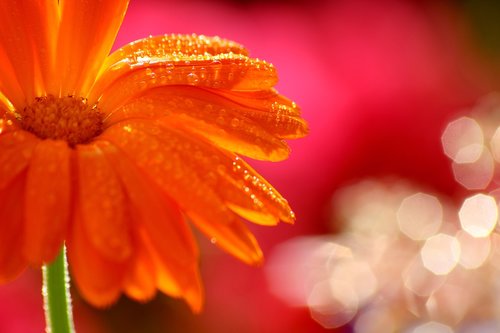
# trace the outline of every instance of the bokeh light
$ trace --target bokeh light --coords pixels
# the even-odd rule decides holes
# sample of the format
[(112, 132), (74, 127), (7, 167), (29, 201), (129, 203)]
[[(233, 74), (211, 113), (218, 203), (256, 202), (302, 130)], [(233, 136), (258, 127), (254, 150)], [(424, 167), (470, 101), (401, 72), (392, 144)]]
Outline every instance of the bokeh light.
[(337, 285), (343, 286), (353, 290), (359, 303), (364, 303), (372, 297), (376, 291), (377, 287), (377, 280), (373, 273), (369, 264), (361, 260), (347, 260), (349, 261), (338, 262), (333, 268), (330, 277), (330, 283), (332, 286), (332, 290), (338, 288)]
[(468, 190), (482, 190), (487, 188), (490, 184), (494, 175), (494, 161), (492, 156), (487, 147), (481, 146), (479, 157), (475, 161), (468, 163), (458, 163), (453, 160), (452, 167), (456, 181)]
[[(493, 231), (497, 218), (497, 204), (492, 196), (481, 194), (471, 196), (458, 205), (435, 194), (429, 194), (406, 181), (394, 179), (375, 180), (371, 179), (348, 186), (337, 192), (332, 204), (332, 211), (338, 212), (344, 224), (344, 231), (329, 237), (312, 237), (289, 241), (277, 249), (268, 264), (268, 276), (277, 295), (285, 300), (294, 295), (298, 286), (308, 286), (303, 291), (302, 305), (310, 308), (312, 318), (326, 328), (349, 324), (356, 333), (395, 332), (413, 333), (417, 332), (469, 333), (465, 328), (482, 322), (487, 329), (494, 325), (483, 319), (491, 317), (500, 310), (494, 291), (500, 292), (500, 286), (496, 281), (500, 276), (500, 236)], [(304, 277), (304, 265), (312, 265), (307, 272), (308, 279), (296, 285), (282, 281), (280, 287), (276, 282), (284, 271), (293, 272), (286, 280), (298, 282), (296, 275)], [(303, 253), (309, 253), (310, 257), (306, 258)]]
[(436, 275), (446, 275), (450, 273), (459, 261), (460, 253), (460, 243), (452, 236), (444, 234), (438, 234), (427, 239), (421, 250), (421, 255), (424, 267), (425, 267)]
[(309, 295), (307, 300), (307, 304), (310, 309), (312, 317), (326, 328), (334, 328), (339, 327), (349, 322), (357, 314), (359, 303), (355, 290), (348, 284), (343, 281), (339, 281), (332, 284), (328, 281), (323, 281), (316, 284)]
[(430, 296), (444, 284), (446, 280), (446, 277), (442, 275), (437, 275), (425, 268), (422, 260), (422, 256), (416, 256), (405, 268), (402, 273), (402, 279), (405, 287), (414, 295), (425, 298)]
[(452, 168), (456, 181), (468, 190), (487, 190), (498, 184), (498, 180), (493, 179), (495, 176), (496, 162), (500, 161), (500, 129), (497, 124), (500, 122), (500, 95), (497, 93), (492, 93), (481, 98), (475, 106), (469, 111), (470, 116), (461, 117), (449, 123), (441, 136), (441, 140), (444, 153), (450, 158), (452, 164)]
[(402, 232), (414, 240), (424, 240), (435, 234), (439, 229), (442, 223), (443, 213), (441, 204), (435, 196), (423, 193), (417, 193), (404, 199), (399, 208), (397, 214), (399, 226)]
[(500, 162), (500, 127), (498, 127), (495, 131), (491, 139), (490, 144), (492, 153), (494, 158), (496, 162)]
[(465, 231), (474, 237), (486, 237), (491, 233), (497, 224), (498, 216), (498, 209), (496, 201), (493, 197), (483, 194), (477, 194), (466, 199), (463, 203), (459, 211), (460, 224)]
[(441, 139), (445, 154), (455, 162), (460, 164), (467, 163), (472, 163), (478, 160), (482, 152), (484, 143), (484, 138), (482, 129), (476, 120), (469, 117), (462, 117), (449, 123), (444, 132)]
[(418, 326), (409, 332), (414, 333), (453, 333), (453, 331), (449, 326), (436, 322), (432, 321)]
[(391, 332), (395, 332), (397, 325), (396, 320), (390, 310), (384, 307), (374, 307), (373, 309), (369, 309), (361, 314), (356, 321), (354, 327), (354, 333), (370, 333)]
[(472, 236), (468, 233), (462, 230), (457, 232), (456, 238), (460, 245), (460, 255), (459, 264), (463, 267), (469, 269), (475, 269), (483, 265), (488, 258), (490, 254), (492, 244), (490, 238), (486, 237), (477, 238)]

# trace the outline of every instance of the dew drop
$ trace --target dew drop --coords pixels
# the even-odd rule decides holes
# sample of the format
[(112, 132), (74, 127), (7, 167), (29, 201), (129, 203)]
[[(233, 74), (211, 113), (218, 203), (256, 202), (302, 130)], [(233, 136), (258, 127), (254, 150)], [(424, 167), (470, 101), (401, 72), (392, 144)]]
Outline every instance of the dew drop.
[(187, 76), (187, 80), (188, 84), (192, 85), (196, 85), (199, 81), (199, 76), (193, 73), (189, 73)]
[(233, 118), (230, 123), (233, 128), (239, 127), (238, 126), (240, 122), (241, 121), (237, 118)]
[(136, 59), (137, 64), (143, 66), (141, 65), (146, 65), (150, 63), (151, 61), (150, 57), (144, 56), (145, 57), (137, 56)]

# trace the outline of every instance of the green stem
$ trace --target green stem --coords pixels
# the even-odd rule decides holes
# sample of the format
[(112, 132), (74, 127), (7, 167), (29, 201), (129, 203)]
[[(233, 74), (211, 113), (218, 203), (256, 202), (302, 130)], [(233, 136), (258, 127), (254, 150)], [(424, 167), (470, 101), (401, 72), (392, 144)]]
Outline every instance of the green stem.
[(59, 254), (53, 262), (43, 267), (43, 286), (44, 306), (46, 322), (46, 333), (75, 333), (72, 315), (71, 300), (69, 289), (69, 280), (68, 267), (66, 259), (66, 248), (63, 246)]

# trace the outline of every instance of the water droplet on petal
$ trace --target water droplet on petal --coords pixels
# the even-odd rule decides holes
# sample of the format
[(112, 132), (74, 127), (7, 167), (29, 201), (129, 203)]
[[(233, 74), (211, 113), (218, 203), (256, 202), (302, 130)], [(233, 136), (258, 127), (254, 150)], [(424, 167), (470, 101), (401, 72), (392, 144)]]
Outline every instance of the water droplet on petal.
[(240, 122), (241, 121), (237, 118), (233, 118), (231, 121), (231, 126), (235, 128), (238, 127), (238, 126)]
[(199, 81), (199, 76), (193, 73), (189, 73), (187, 76), (187, 80), (188, 84), (192, 85), (196, 85)]

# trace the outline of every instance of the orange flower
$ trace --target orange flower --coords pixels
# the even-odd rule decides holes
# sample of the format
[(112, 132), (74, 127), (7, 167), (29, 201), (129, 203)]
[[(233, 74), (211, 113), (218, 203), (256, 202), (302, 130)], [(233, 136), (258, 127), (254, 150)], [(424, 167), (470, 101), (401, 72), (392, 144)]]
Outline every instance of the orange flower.
[(290, 150), (283, 140), (304, 136), (308, 130), (295, 104), (277, 93), (273, 88), (278, 79), (274, 67), (261, 60), (249, 58), (241, 45), (215, 37), (170, 35), (146, 38), (127, 45), (108, 56), (129, 2), (122, 0), (21, 0), (0, 2), (0, 216), (0, 281), (13, 280), (27, 265), (38, 266), (53, 260), (64, 241), (67, 245), (69, 262), (74, 280), (82, 295), (93, 305), (104, 306), (114, 302), (122, 292), (137, 300), (148, 300), (159, 290), (171, 296), (184, 298), (195, 312), (200, 310), (203, 298), (198, 268), (198, 251), (187, 221), (192, 223), (223, 249), (250, 265), (261, 262), (262, 254), (256, 241), (239, 217), (261, 225), (274, 225), (281, 221), (292, 223), (294, 216), (285, 199), (236, 154), (245, 155), (255, 159), (277, 161), (287, 158)]

